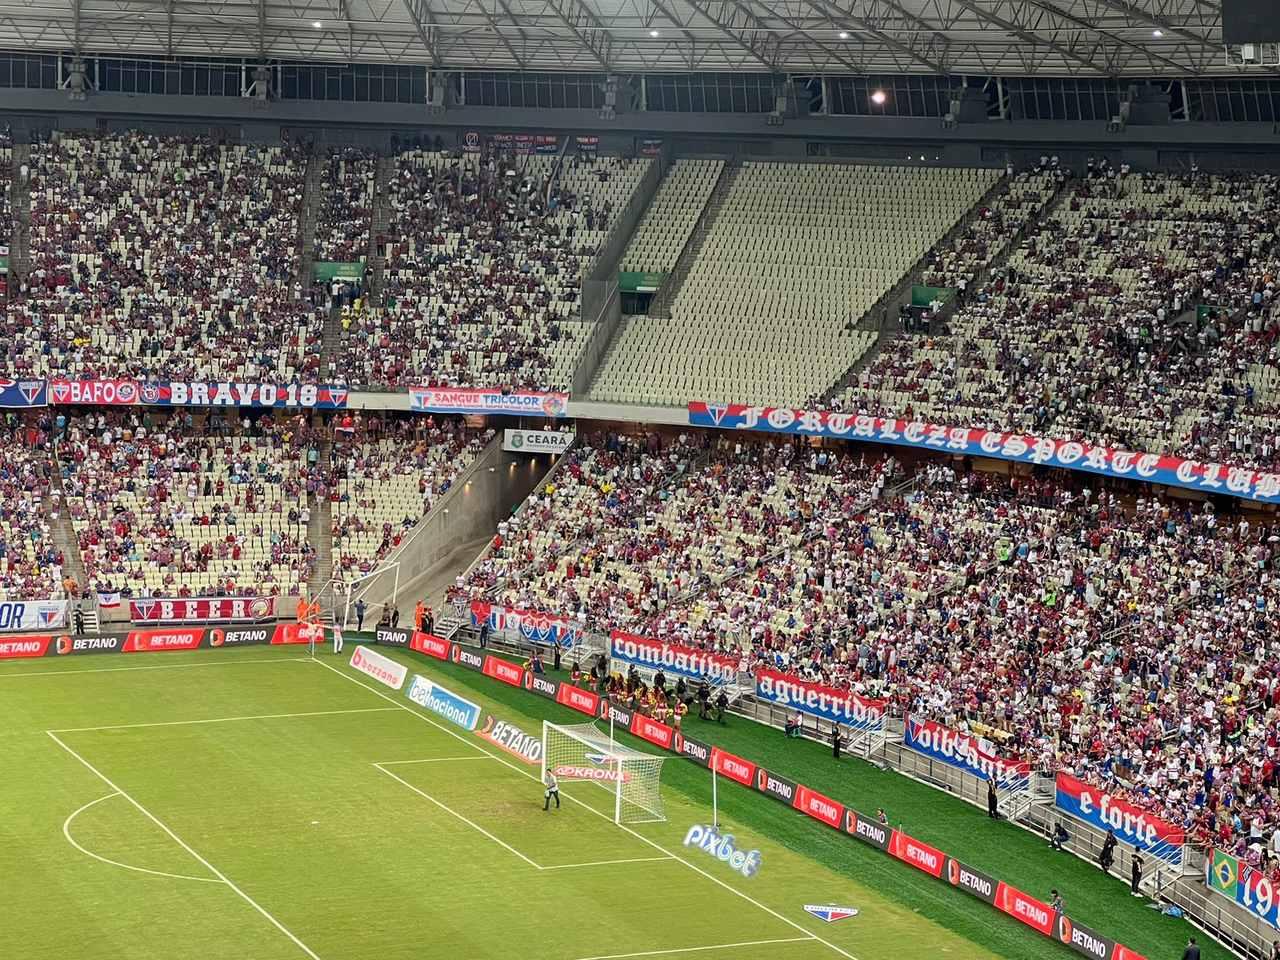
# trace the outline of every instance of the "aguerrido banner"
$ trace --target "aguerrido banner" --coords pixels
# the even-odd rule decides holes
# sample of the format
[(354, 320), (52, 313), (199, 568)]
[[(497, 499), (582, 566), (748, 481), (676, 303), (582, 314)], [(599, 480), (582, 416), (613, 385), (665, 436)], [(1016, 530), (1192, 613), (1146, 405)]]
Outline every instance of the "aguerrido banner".
[(1215, 463), (1186, 460), (1175, 457), (1130, 451), (1026, 435), (834, 412), (700, 402), (687, 404), (688, 423), (695, 426), (854, 439), (944, 451), (953, 454), (976, 456), (1039, 464), (1194, 489), (1280, 504), (1280, 475)]
[(738, 658), (657, 640), (615, 629), (610, 635), (610, 654), (616, 660), (672, 675), (700, 681), (704, 679), (713, 684), (732, 683), (738, 678)]
[(1161, 858), (1172, 864), (1181, 863), (1185, 831), (1155, 816), (1135, 805), (1066, 773), (1058, 772), (1056, 783), (1056, 807), (1104, 831), (1114, 831), (1117, 839)]
[(904, 727), (903, 742), (910, 749), (962, 770), (981, 779), (994, 779), (1003, 789), (1017, 791), (1027, 789), (1031, 772), (1030, 762), (1008, 760), (998, 755), (994, 743), (967, 733), (955, 731), (941, 724), (908, 716)]
[(208, 598), (142, 598), (129, 600), (130, 620), (136, 623), (201, 623), (224, 622), (261, 622), (276, 618), (277, 601), (275, 597), (212, 597)]
[(347, 407), (348, 389), (334, 385), (290, 383), (286, 384), (235, 382), (146, 381), (130, 379), (75, 380), (56, 378), (48, 382), (48, 397), (53, 404), (194, 406), (339, 409)]
[(30, 601), (0, 601), (0, 633), (51, 630), (61, 629), (68, 624), (68, 600), (32, 600)]
[(760, 699), (813, 716), (860, 730), (876, 731), (883, 729), (886, 701), (865, 697), (848, 690), (842, 690), (773, 670), (761, 668), (756, 670), (756, 696)]

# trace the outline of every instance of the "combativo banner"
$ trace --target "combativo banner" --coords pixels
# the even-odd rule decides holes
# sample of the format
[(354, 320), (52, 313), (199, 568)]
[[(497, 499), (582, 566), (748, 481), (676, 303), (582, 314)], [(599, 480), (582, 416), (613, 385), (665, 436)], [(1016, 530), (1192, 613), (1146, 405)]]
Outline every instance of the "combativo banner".
[(503, 447), (505, 451), (525, 453), (546, 453), (559, 454), (569, 449), (573, 442), (575, 435), (569, 432), (553, 431), (539, 431), (515, 429), (505, 429)]
[(616, 660), (672, 675), (716, 683), (732, 683), (737, 679), (738, 658), (652, 639), (618, 630), (610, 633), (610, 654)]
[(0, 632), (17, 632), (61, 629), (66, 626), (68, 617), (68, 602), (64, 600), (41, 600), (37, 601), (10, 601), (0, 602)]
[(834, 412), (699, 402), (688, 403), (688, 421), (693, 426), (747, 430), (852, 439), (946, 451), (952, 453), (1032, 463), (1175, 486), (1272, 503), (1280, 503), (1280, 474), (1259, 472), (1244, 468), (1032, 436)]

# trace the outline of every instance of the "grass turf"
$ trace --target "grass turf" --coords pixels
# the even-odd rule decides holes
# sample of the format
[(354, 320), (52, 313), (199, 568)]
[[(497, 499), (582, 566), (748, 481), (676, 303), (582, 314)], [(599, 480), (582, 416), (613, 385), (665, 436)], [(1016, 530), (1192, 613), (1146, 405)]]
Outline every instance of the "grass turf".
[[(759, 875), (746, 879), (681, 841), (689, 824), (708, 821), (708, 775), (675, 758), (667, 764), (667, 822), (622, 830), (596, 811), (610, 806), (609, 794), (589, 784), (566, 784), (564, 809), (544, 814), (534, 771), (479, 739), (429, 714), (328, 656), (314, 663), (291, 651), (258, 648), (133, 657), (92, 657), (12, 663), (0, 667), (0, 792), (7, 815), (0, 824), (0, 876), (10, 907), (0, 928), (0, 956), (29, 960), (179, 958), (366, 960), (501, 958), (578, 960), (676, 950), (745, 960), (877, 959), (922, 956), (983, 960), (1029, 956), (1011, 925), (981, 940), (909, 903), (907, 884), (885, 860), (847, 860), (858, 844), (800, 823), (785, 810), (753, 805), (748, 792), (726, 786), (721, 824), (764, 858)], [(533, 733), (547, 702), (403, 653), (413, 667)], [(802, 912), (804, 902), (851, 902), (862, 913), (829, 926)], [(979, 905), (955, 901), (940, 916), (975, 914), (983, 925), (1002, 923)], [(935, 902), (946, 903), (947, 887), (933, 883)], [(582, 719), (556, 707), (558, 720)]]
[[(1076, 857), (1050, 851), (1047, 841), (1007, 822), (990, 820), (981, 810), (896, 773), (850, 757), (834, 762), (829, 748), (807, 740), (793, 740), (753, 722), (731, 716), (726, 726), (702, 721), (692, 714), (685, 722), (685, 731), (870, 814), (884, 806), (891, 822), (921, 840), (1047, 901), (1053, 887), (1062, 892), (1069, 916), (1155, 960), (1180, 956), (1189, 936), (1197, 936), (1204, 960), (1228, 960), (1234, 955), (1183, 921), (1165, 917), (1143, 900), (1130, 897), (1126, 885)], [(881, 890), (926, 917), (1003, 956), (1052, 959), (1077, 955), (960, 892), (752, 791), (722, 784), (719, 794), (721, 808), (756, 831), (809, 856), (830, 869)], [(566, 723), (581, 715), (540, 698), (486, 679), (455, 665), (429, 662), (426, 669), (485, 690), (488, 697), (532, 717)], [(709, 774), (691, 763), (667, 763), (663, 784), (699, 803), (710, 803)], [(424, 661), (411, 653), (401, 658), (420, 666)]]

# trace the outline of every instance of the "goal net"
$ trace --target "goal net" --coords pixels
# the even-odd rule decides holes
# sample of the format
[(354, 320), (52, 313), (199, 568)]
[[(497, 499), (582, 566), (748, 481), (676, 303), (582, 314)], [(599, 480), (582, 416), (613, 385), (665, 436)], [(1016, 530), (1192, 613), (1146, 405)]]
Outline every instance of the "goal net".
[(579, 781), (595, 785), (611, 795), (613, 820), (617, 823), (634, 823), (666, 820), (660, 790), (660, 775), (665, 758), (631, 749), (618, 743), (592, 725), (558, 725), (544, 721), (542, 771), (544, 783), (549, 769), (561, 783)]

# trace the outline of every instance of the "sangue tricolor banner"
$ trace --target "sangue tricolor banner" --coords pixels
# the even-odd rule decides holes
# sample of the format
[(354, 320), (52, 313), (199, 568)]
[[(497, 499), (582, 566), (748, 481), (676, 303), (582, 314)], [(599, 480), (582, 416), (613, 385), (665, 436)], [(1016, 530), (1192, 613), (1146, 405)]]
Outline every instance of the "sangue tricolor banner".
[(566, 416), (569, 394), (552, 392), (510, 391), (464, 388), (432, 387), (409, 387), (410, 410), (418, 412), (478, 414), (510, 414), (559, 418)]
[(860, 730), (876, 731), (883, 729), (886, 701), (865, 697), (848, 690), (841, 690), (769, 669), (756, 669), (756, 695), (760, 699)]
[(653, 639), (615, 629), (610, 635), (610, 652), (613, 659), (653, 670), (661, 670), (668, 675), (706, 681), (714, 684), (731, 683), (737, 679), (738, 665), (737, 658)]
[(1030, 762), (1007, 760), (999, 755), (994, 744), (987, 740), (965, 733), (955, 731), (934, 721), (922, 720), (907, 716), (903, 737), (904, 745), (918, 752), (964, 771), (981, 779), (993, 778), (1005, 790), (1018, 791), (1028, 789), (1031, 770)]

